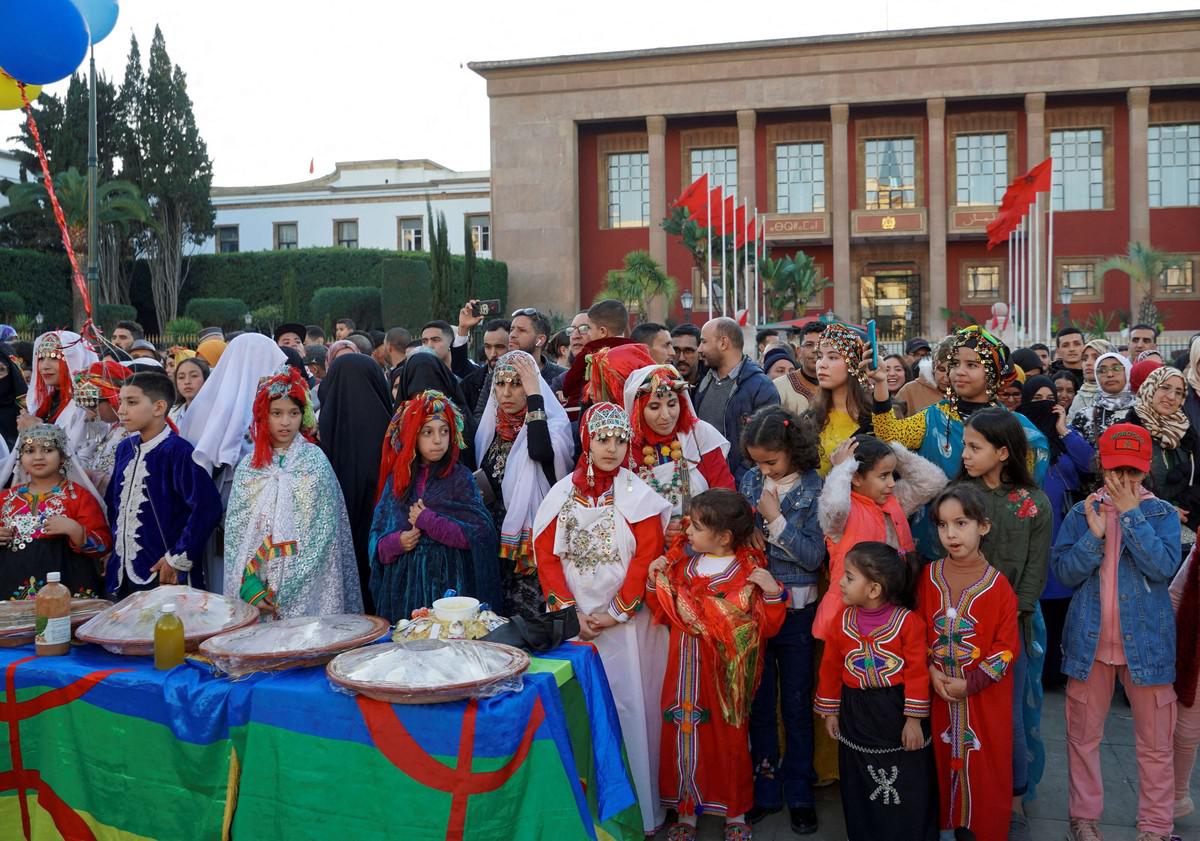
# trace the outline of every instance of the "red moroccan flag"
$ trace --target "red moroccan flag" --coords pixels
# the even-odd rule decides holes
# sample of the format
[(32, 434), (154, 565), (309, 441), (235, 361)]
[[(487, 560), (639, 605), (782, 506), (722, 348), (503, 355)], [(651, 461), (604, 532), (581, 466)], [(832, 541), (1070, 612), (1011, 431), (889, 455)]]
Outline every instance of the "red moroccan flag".
[(732, 196), (725, 198), (723, 216), (721, 208), (714, 206), (713, 211), (713, 224), (711, 227), (716, 228), (719, 235), (727, 235), (734, 230), (735, 220), (735, 198)]
[(756, 220), (751, 218), (748, 225), (741, 223), (736, 233), (735, 240), (735, 248), (741, 248), (748, 243), (754, 243), (757, 237)]
[(708, 212), (711, 205), (712, 212), (719, 225), (720, 214), (720, 207), (722, 199), (722, 187), (716, 187), (709, 191), (707, 199), (701, 204), (698, 212), (694, 213), (692, 217), (700, 227), (708, 227)]
[(997, 218), (988, 225), (988, 248), (1006, 240), (1024, 217), (1039, 192), (1050, 191), (1052, 182), (1052, 158), (1047, 158), (1023, 175), (1014, 180), (1007, 190), (1002, 200)]
[(314, 174), (314, 169), (315, 159), (311, 158), (310, 159), (310, 169), (309, 167), (310, 174)]
[(673, 203), (671, 207), (683, 207), (687, 209), (691, 218), (695, 218), (705, 211), (708, 193), (708, 174), (704, 173), (691, 184)]

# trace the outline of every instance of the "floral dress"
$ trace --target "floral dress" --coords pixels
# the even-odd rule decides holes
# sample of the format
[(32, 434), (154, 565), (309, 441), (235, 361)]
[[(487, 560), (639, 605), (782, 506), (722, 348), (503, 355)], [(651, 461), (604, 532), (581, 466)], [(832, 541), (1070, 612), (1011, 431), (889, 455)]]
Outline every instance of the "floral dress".
[[(102, 592), (99, 562), (111, 547), (110, 531), (99, 503), (91, 493), (68, 480), (44, 493), (36, 493), (26, 484), (0, 491), (0, 527), (15, 529), (10, 544), (0, 548), (0, 599), (20, 600), (33, 598), (45, 582), (47, 572), (59, 571), (63, 582), (74, 597), (95, 598)], [(46, 536), (43, 531), (49, 518), (62, 515), (81, 524), (86, 534), (83, 544), (78, 546), (65, 536)]]

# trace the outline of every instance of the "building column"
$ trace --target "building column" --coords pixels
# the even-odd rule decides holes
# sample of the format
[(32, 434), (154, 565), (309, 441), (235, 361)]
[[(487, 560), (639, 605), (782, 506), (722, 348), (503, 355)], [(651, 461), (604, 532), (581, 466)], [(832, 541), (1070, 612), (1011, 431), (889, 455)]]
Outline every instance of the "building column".
[[(1129, 241), (1151, 246), (1148, 179), (1148, 109), (1151, 89), (1147, 87), (1130, 88), (1127, 94), (1129, 137)], [(1144, 290), (1138, 289), (1130, 282), (1130, 309), (1132, 321), (1136, 322)]]
[(948, 301), (948, 283), (946, 239), (947, 233), (947, 211), (945, 113), (945, 98), (927, 100), (928, 160), (928, 183), (927, 198), (929, 261), (929, 280), (924, 332), (937, 336), (945, 335), (948, 327), (943, 313)]
[(835, 104), (830, 106), (832, 134), (832, 194), (830, 198), (833, 256), (834, 311), (840, 318), (850, 321), (854, 320), (853, 299), (853, 290), (857, 288), (857, 282), (850, 277), (850, 215), (848, 121), (848, 104)]
[[(660, 223), (667, 213), (665, 132), (666, 120), (664, 116), (648, 116), (646, 120), (648, 140), (649, 184), (650, 217), (649, 222), (649, 254), (665, 273), (667, 267), (667, 235)], [(661, 297), (657, 297), (648, 304), (649, 313), (644, 314), (647, 319), (662, 322), (668, 311), (668, 302)]]
[(739, 204), (744, 197), (752, 212), (756, 205), (756, 112), (752, 110), (741, 110), (736, 113), (738, 129), (738, 185), (740, 195), (736, 198)]

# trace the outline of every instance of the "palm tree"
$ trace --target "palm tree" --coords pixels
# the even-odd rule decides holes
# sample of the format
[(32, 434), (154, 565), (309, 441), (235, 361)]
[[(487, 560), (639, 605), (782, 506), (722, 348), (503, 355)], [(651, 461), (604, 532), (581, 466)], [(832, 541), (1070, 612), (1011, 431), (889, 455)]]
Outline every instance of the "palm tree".
[(799, 250), (793, 258), (785, 256), (777, 260), (768, 258), (763, 260), (761, 271), (767, 288), (768, 308), (773, 320), (782, 320), (787, 311), (791, 309), (794, 318), (802, 317), (810, 301), (822, 293), (830, 284), (829, 280), (822, 276), (811, 256)]
[(637, 313), (639, 322), (645, 320), (650, 302), (659, 295), (669, 300), (675, 297), (678, 282), (667, 275), (646, 250), (635, 250), (626, 255), (621, 269), (610, 270), (607, 274), (604, 289), (597, 295), (596, 300), (611, 299), (620, 300)]
[(1127, 254), (1112, 257), (1100, 265), (1096, 270), (1100, 277), (1111, 270), (1120, 271), (1130, 278), (1131, 312), (1137, 312), (1137, 322), (1159, 326), (1162, 317), (1155, 303), (1154, 295), (1156, 287), (1167, 270), (1180, 267), (1183, 261), (1138, 242), (1129, 242)]
[[(137, 227), (148, 224), (151, 218), (151, 208), (136, 185), (126, 181), (114, 180), (98, 184), (96, 197), (100, 251), (99, 260), (104, 269), (101, 273), (101, 303), (128, 303), (128, 282), (120, 275), (121, 251)], [(53, 177), (55, 192), (66, 221), (68, 236), (81, 266), (86, 266), (88, 259), (87, 227), (88, 223), (87, 177), (73, 167)], [(26, 214), (53, 214), (47, 190), (41, 181), (14, 183), (7, 191), (9, 205), (0, 209), (0, 221)]]

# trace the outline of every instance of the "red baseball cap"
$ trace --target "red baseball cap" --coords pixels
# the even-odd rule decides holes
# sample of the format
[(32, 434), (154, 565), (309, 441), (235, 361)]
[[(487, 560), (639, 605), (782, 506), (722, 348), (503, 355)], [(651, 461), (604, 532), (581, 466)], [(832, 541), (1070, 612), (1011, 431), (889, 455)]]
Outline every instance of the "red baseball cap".
[(1098, 442), (1101, 466), (1105, 469), (1128, 467), (1145, 473), (1150, 471), (1152, 456), (1152, 442), (1149, 432), (1143, 427), (1128, 423), (1119, 423), (1111, 426), (1103, 432)]

